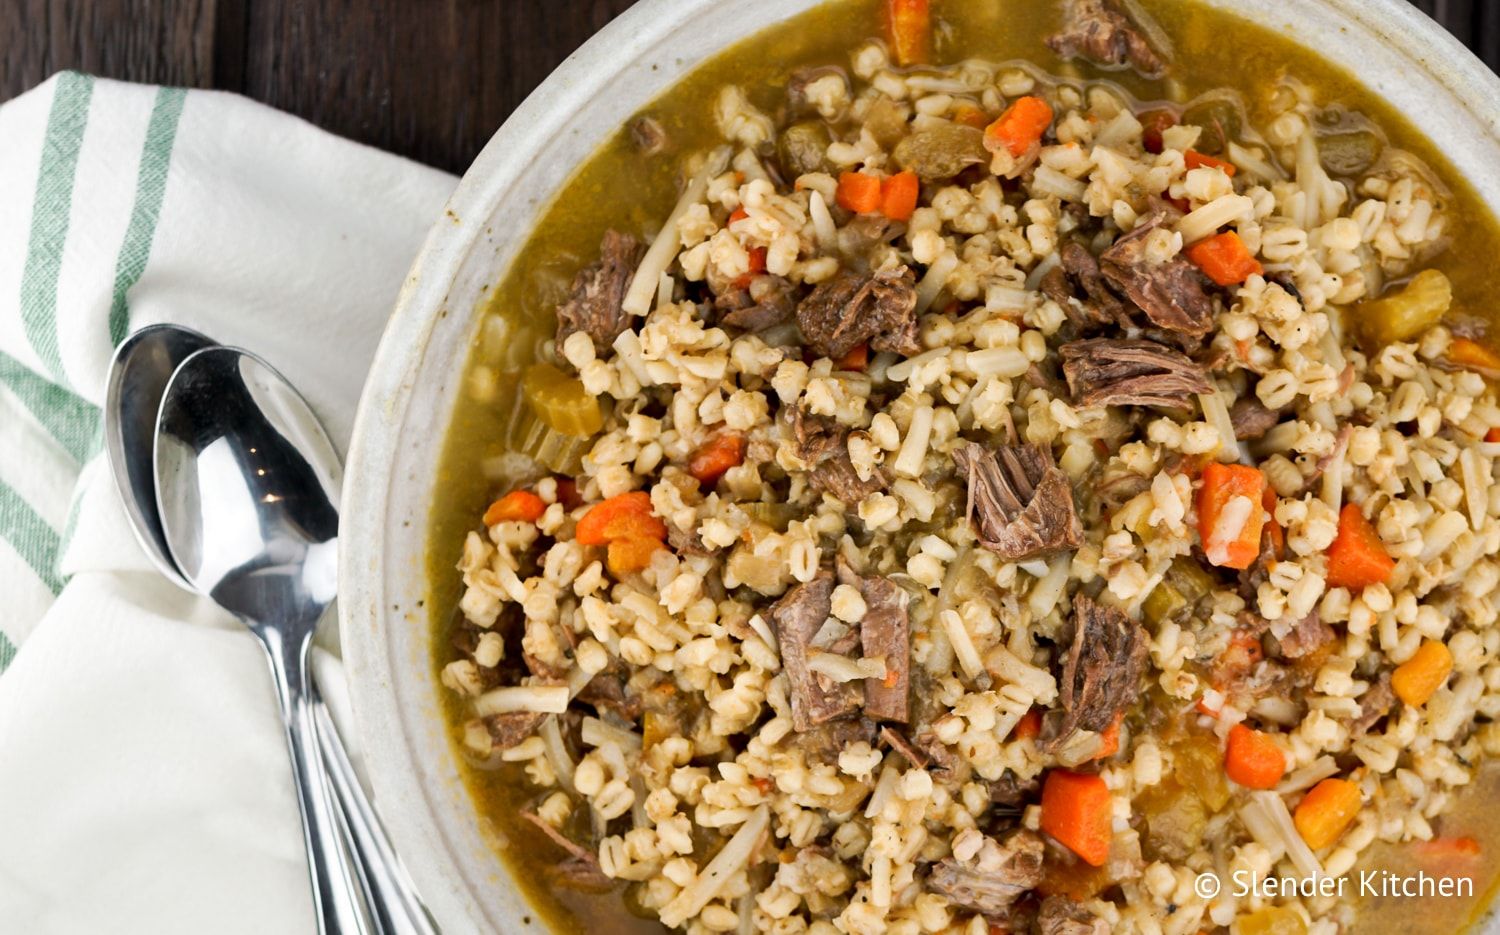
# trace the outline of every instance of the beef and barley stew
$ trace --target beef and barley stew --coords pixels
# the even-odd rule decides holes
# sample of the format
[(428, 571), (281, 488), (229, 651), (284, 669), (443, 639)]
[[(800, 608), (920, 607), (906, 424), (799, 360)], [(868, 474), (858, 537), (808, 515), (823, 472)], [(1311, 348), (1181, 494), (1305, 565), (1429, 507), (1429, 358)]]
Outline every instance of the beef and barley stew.
[(440, 481), (432, 556), (435, 665), (478, 810), (536, 901), (540, 922), (563, 930), (770, 933), (1329, 933), (1380, 929), (1383, 904), (1354, 885), (1241, 890), (1232, 879), (1347, 880), (1366, 867), (1468, 881), (1467, 899), (1428, 902), (1417, 925), (1456, 931), (1484, 902), (1500, 837), (1465, 797), (1500, 746), (1500, 491), (1493, 474), (1500, 447), (1500, 355), (1487, 335), (1496, 228), (1468, 187), (1397, 114), (1291, 39), (1186, 0), (845, 0), (776, 26), (702, 67), (632, 121), (566, 187), (484, 309)]

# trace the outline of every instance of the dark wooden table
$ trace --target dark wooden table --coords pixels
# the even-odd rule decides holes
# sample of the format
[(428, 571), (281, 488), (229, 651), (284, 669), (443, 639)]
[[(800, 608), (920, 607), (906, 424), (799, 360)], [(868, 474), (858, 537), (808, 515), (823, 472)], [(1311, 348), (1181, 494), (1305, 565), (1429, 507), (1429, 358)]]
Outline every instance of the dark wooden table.
[[(105, 77), (239, 92), (305, 118), (332, 132), (460, 173), (513, 108), (573, 49), (631, 4), (632, 0), (135, 0), (0, 0), (0, 102), (22, 92), (60, 69), (80, 69)], [(1493, 68), (1500, 68), (1500, 0), (1411, 0), (1471, 46)]]

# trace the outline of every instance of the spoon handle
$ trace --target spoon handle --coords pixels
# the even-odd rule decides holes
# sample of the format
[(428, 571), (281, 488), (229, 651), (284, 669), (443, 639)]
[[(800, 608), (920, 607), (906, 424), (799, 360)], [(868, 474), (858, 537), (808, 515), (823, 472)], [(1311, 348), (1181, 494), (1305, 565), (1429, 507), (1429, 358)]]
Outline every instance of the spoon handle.
[(319, 934), (324, 935), (362, 935), (370, 930), (358, 897), (359, 878), (341, 841), (339, 817), (335, 812), (317, 739), (316, 705), (309, 682), (307, 663), (308, 646), (305, 640), (296, 645), (285, 640), (275, 628), (265, 627), (258, 631), (267, 651), (290, 754), (294, 783), (302, 821)]
[(344, 744), (321, 697), (315, 696), (314, 704), (320, 744), (332, 791), (341, 807), (349, 835), (363, 873), (371, 912), (378, 930), (386, 935), (436, 935), (437, 929), (428, 917), (355, 773)]

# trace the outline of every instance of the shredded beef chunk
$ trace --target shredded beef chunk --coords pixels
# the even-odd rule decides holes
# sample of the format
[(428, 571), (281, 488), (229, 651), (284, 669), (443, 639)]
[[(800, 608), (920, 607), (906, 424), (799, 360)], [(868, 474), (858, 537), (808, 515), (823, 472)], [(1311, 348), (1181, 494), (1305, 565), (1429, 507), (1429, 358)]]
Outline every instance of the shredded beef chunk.
[(1064, 344), (1060, 349), (1064, 374), (1076, 404), (1085, 406), (1102, 405), (1134, 405), (1191, 408), (1193, 395), (1212, 391), (1212, 386), (1200, 367), (1184, 354), (1155, 342), (1142, 339), (1110, 339), (1098, 338)]
[(645, 252), (645, 247), (635, 237), (611, 229), (606, 232), (601, 243), (601, 254), (598, 262), (580, 271), (575, 278), (569, 299), (557, 308), (558, 328), (555, 339), (559, 347), (573, 332), (582, 331), (590, 336), (598, 353), (602, 355), (608, 352), (614, 341), (629, 326), (630, 316), (622, 309), (622, 303), (636, 269)]
[(782, 276), (763, 275), (752, 278), (745, 289), (728, 293), (715, 301), (715, 307), (720, 313), (719, 323), (752, 332), (758, 332), (790, 320), (796, 308), (796, 287)]
[(1158, 212), (1119, 239), (1099, 256), (1102, 275), (1116, 288), (1140, 308), (1151, 322), (1160, 328), (1199, 338), (1212, 330), (1213, 301), (1208, 292), (1208, 281), (1200, 271), (1180, 253), (1163, 262), (1153, 262), (1146, 254), (1149, 235), (1164, 223), (1165, 214)]
[(847, 505), (853, 505), (888, 487), (888, 479), (881, 469), (875, 468), (868, 479), (861, 479), (854, 467), (847, 448), (847, 429), (832, 418), (813, 414), (798, 406), (785, 408), (783, 417), (793, 439), (795, 455), (808, 466), (810, 486), (817, 491), (829, 494)]
[(1031, 444), (1004, 446), (993, 452), (972, 441), (954, 451), (955, 465), (968, 481), (968, 518), (981, 545), (1015, 562), (1078, 547), (1082, 540), (1082, 528), (1076, 513), (1071, 486), (1066, 475), (1054, 465), (1049, 451)]
[(790, 735), (782, 743), (800, 750), (809, 763), (835, 763), (842, 752), (852, 744), (861, 742), (873, 745), (877, 736), (876, 725), (872, 720), (862, 718), (841, 718), (813, 727), (806, 731)]
[(518, 744), (533, 734), (547, 715), (534, 712), (519, 711), (491, 716), (485, 719), (484, 723), (494, 744), (494, 750), (505, 750)]
[(902, 267), (865, 276), (844, 272), (821, 284), (797, 306), (797, 317), (804, 340), (820, 356), (840, 359), (860, 344), (868, 342), (872, 349), (910, 355), (918, 352), (915, 277), (907, 267)]
[(548, 874), (556, 885), (591, 892), (605, 892), (613, 886), (614, 881), (603, 873), (596, 853), (591, 849), (578, 844), (530, 810), (519, 810), (518, 815), (538, 828), (542, 833), (568, 856), (548, 869)]
[(862, 579), (861, 589), (867, 610), (860, 624), (862, 655), (866, 658), (884, 657), (887, 671), (886, 678), (865, 679), (865, 714), (873, 719), (905, 723), (909, 716), (908, 694), (910, 677), (909, 596), (899, 585), (884, 576), (869, 576)]
[(1388, 673), (1382, 673), (1378, 681), (1365, 691), (1360, 697), (1360, 714), (1352, 723), (1350, 727), (1351, 736), (1357, 738), (1367, 733), (1377, 723), (1388, 714), (1396, 699)]
[(815, 489), (833, 496), (844, 504), (852, 506), (861, 502), (875, 493), (885, 490), (889, 482), (879, 468), (875, 469), (868, 480), (860, 479), (846, 448), (842, 448), (812, 471), (810, 482)]
[(1081, 594), (1074, 599), (1071, 633), (1059, 683), (1062, 716), (1052, 712), (1043, 720), (1043, 749), (1056, 750), (1078, 730), (1100, 732), (1109, 727), (1137, 695), (1146, 660), (1148, 638), (1143, 628), (1118, 609), (1104, 606)]
[(1041, 282), (1042, 291), (1059, 304), (1072, 322), (1081, 330), (1123, 323), (1129, 319), (1129, 312), (1122, 301), (1111, 292), (1104, 280), (1098, 262), (1085, 246), (1071, 241), (1060, 247), (1061, 265), (1050, 271)]
[(815, 82), (831, 77), (843, 83), (847, 94), (848, 78), (844, 70), (837, 66), (826, 65), (799, 68), (792, 72), (786, 83), (786, 99), (788, 116), (792, 119), (819, 116), (817, 107), (809, 98), (807, 88)]
[(665, 152), (669, 144), (669, 138), (666, 130), (656, 118), (649, 116), (643, 116), (629, 123), (630, 140), (638, 152), (646, 157), (655, 156)]
[(999, 779), (986, 782), (991, 803), (998, 806), (1015, 809), (1023, 805), (1040, 788), (1040, 779), (1021, 780), (1013, 771), (1006, 769)]
[(1017, 900), (1041, 882), (1045, 844), (1038, 833), (1025, 829), (1019, 829), (1009, 835), (1001, 845), (995, 870), (981, 870), (977, 862), (961, 862), (953, 858), (947, 858), (935, 864), (927, 882), (928, 889), (944, 896), (955, 905), (991, 919), (1003, 919)]
[(1109, 935), (1109, 925), (1105, 920), (1095, 915), (1077, 902), (1065, 896), (1048, 896), (1041, 904), (1037, 919), (1037, 932), (1041, 935)]
[(1280, 413), (1267, 407), (1254, 395), (1239, 398), (1230, 409), (1230, 421), (1233, 426), (1237, 440), (1243, 441), (1261, 438), (1281, 421)]
[(1065, 0), (1063, 8), (1063, 27), (1059, 32), (1048, 37), (1046, 43), (1065, 59), (1081, 56), (1101, 66), (1118, 67), (1129, 65), (1148, 77), (1157, 77), (1166, 71), (1166, 61), (1151, 45), (1141, 30), (1121, 8), (1117, 0)]
[(611, 665), (594, 676), (577, 695), (577, 700), (594, 706), (599, 713), (609, 710), (628, 720), (634, 720), (642, 714), (642, 700), (630, 691), (628, 684), (629, 672), (625, 665), (613, 659)]
[(1279, 654), (1287, 659), (1301, 659), (1311, 656), (1332, 642), (1335, 637), (1334, 630), (1322, 621), (1316, 610), (1299, 621), (1283, 636), (1278, 639)]
[(792, 588), (771, 607), (768, 615), (775, 628), (789, 685), (794, 730), (801, 732), (855, 711), (861, 702), (859, 688), (852, 683), (833, 683), (808, 669), (808, 658), (813, 649), (811, 643), (830, 616), (834, 581), (831, 572), (823, 571), (811, 581)]
[(920, 769), (925, 769), (931, 764), (931, 758), (918, 748), (898, 729), (888, 725), (881, 728), (879, 734), (880, 739), (902, 756), (914, 767)]
[(840, 251), (862, 270), (867, 268), (867, 257), (876, 245), (892, 243), (907, 231), (905, 222), (895, 221), (878, 214), (860, 214), (838, 231), (838, 246)]
[(782, 412), (782, 417), (790, 431), (798, 459), (811, 466), (815, 466), (844, 446), (847, 430), (832, 417), (813, 414), (798, 405), (786, 407)]

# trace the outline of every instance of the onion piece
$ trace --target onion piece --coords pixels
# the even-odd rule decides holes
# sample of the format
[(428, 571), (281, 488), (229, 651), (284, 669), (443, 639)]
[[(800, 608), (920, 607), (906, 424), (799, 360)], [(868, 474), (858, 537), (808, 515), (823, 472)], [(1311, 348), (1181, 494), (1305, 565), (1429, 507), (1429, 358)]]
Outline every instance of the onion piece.
[(584, 743), (597, 747), (610, 743), (618, 745), (622, 750), (632, 753), (639, 753), (642, 748), (643, 740), (639, 734), (609, 724), (595, 717), (585, 717), (581, 723), (580, 736)]
[(565, 712), (569, 701), (567, 685), (550, 686), (521, 686), (496, 688), (476, 698), (474, 702), (474, 711), (480, 718), (515, 712), (531, 712), (556, 714)]
[(855, 659), (829, 652), (816, 651), (809, 654), (806, 667), (811, 671), (822, 675), (834, 682), (842, 683), (860, 681), (870, 678), (884, 678), (887, 673), (886, 666), (883, 659)]
[(958, 613), (951, 609), (945, 609), (938, 614), (938, 619), (953, 649), (961, 669), (968, 678), (973, 679), (985, 670), (980, 656)]
[(1063, 593), (1071, 570), (1072, 553), (1065, 552), (1052, 560), (1046, 571), (1033, 586), (1028, 597), (1028, 605), (1035, 619), (1044, 617), (1055, 608)]
[(779, 643), (773, 630), (760, 614), (754, 614), (747, 622), (749, 626), (761, 639), (770, 650), (779, 656)]
[(651, 301), (659, 286), (661, 276), (665, 274), (681, 249), (680, 222), (690, 208), (703, 200), (713, 168), (721, 163), (728, 152), (716, 152), (703, 169), (688, 185), (643, 258), (632, 280), (622, 303), (623, 311), (642, 318), (651, 310)]
[(538, 734), (544, 742), (545, 754), (558, 778), (560, 784), (564, 791), (571, 795), (576, 794), (576, 787), (574, 783), (575, 765), (565, 747), (557, 717), (549, 717), (539, 727)]
[(917, 287), (917, 297), (916, 312), (919, 316), (927, 311), (960, 263), (958, 256), (952, 250), (947, 250), (928, 268)]
[(1247, 462), (1248, 453), (1237, 439), (1228, 406), (1221, 393), (1217, 389), (1212, 392), (1197, 395), (1206, 422), (1214, 427), (1219, 437), (1219, 445), (1215, 452), (1217, 460), (1227, 463), (1238, 461)]
[(896, 784), (900, 777), (900, 771), (893, 764), (888, 761), (881, 773), (875, 788), (868, 801), (864, 814), (867, 819), (872, 819), (879, 815), (894, 793)]
[(812, 221), (819, 248), (825, 252), (835, 252), (838, 245), (838, 238), (836, 225), (821, 193), (813, 189), (809, 197), (809, 214)]
[(1290, 773), (1273, 790), (1279, 795), (1286, 795), (1308, 789), (1323, 779), (1338, 774), (1338, 764), (1332, 756), (1325, 755)]
[(1306, 879), (1325, 875), (1321, 864), (1296, 829), (1290, 813), (1281, 797), (1273, 791), (1260, 790), (1249, 793), (1250, 800), (1239, 812), (1247, 828), (1255, 839), (1273, 853), (1284, 852)]
[(1465, 448), (1460, 455), (1460, 471), (1472, 528), (1477, 532), (1481, 529), (1488, 512), (1488, 490), (1491, 471), (1480, 463), (1481, 454), (1472, 448)]
[(1251, 216), (1254, 210), (1254, 203), (1249, 197), (1235, 194), (1226, 194), (1202, 206), (1183, 217), (1178, 223), (1176, 229), (1181, 234), (1183, 245), (1189, 245), (1213, 235), (1219, 228), (1240, 218)]
[(733, 875), (746, 867), (769, 824), (770, 814), (768, 806), (761, 805), (689, 885), (683, 888), (660, 912), (661, 922), (669, 928), (677, 928), (690, 918), (698, 914), (710, 901), (714, 899)]

